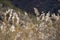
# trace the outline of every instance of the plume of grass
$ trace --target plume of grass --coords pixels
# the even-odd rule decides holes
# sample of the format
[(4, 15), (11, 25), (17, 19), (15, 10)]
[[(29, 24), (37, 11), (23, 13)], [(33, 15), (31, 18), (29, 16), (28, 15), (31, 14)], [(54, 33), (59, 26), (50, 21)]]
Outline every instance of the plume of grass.
[[(0, 20), (0, 40), (60, 40), (60, 36), (59, 36), (60, 35), (60, 16), (58, 15), (57, 17), (55, 14), (52, 14), (52, 17), (50, 17), (50, 12), (47, 13), (47, 15), (45, 16), (45, 13), (44, 12), (42, 12), (43, 14), (41, 14), (39, 17), (38, 15), (40, 14), (38, 11), (38, 9), (37, 8), (34, 8), (35, 12), (37, 16), (36, 17), (33, 16), (31, 17), (31, 15), (29, 16), (29, 14), (27, 12), (23, 12), (23, 13), (19, 11), (16, 11), (17, 10), (11, 9), (11, 8), (7, 8), (7, 10), (6, 9), (2, 9), (5, 10), (5, 12), (4, 11), (0, 11), (0, 12), (2, 12), (2, 15), (4, 15), (4, 16), (2, 16), (3, 18), (0, 19), (3, 19), (3, 21), (2, 20)], [(24, 14), (23, 14), (24, 13)], [(0, 14), (1, 15), (1, 14)], [(35, 22), (35, 23), (34, 23)]]

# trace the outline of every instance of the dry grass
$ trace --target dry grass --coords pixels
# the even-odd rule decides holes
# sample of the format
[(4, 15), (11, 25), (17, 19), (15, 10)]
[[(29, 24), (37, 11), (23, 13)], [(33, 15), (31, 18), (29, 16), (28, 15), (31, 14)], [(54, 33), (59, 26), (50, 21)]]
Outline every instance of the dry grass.
[[(24, 12), (24, 14), (22, 14), (21, 12), (18, 11), (16, 12), (14, 9), (11, 9), (11, 8), (7, 8), (7, 10), (4, 11), (2, 11), (2, 9), (0, 9), (0, 12), (1, 12), (0, 16), (2, 16), (0, 19), (0, 40), (60, 40), (60, 16), (58, 15), (58, 16), (56, 16), (53, 14), (52, 17), (49, 17), (50, 14), (49, 14), (49, 11), (48, 14), (45, 16), (44, 13), (42, 14), (39, 17), (37, 17), (39, 13), (38, 10), (35, 8), (35, 10), (36, 12), (35, 12), (37, 15), (35, 18), (34, 16), (29, 16), (28, 13)], [(1, 14), (2, 14), (2, 15)], [(2, 16), (3, 15), (3, 16)]]

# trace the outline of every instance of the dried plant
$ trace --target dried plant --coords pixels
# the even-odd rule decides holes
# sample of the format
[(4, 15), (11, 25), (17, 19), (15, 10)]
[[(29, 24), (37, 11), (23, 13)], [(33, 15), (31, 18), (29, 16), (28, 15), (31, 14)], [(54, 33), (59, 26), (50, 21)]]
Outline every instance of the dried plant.
[[(24, 12), (24, 14), (22, 12), (19, 11), (16, 11), (17, 10), (11, 9), (11, 8), (7, 8), (8, 10), (5, 9), (2, 9), (2, 10), (5, 10), (5, 12), (4, 11), (0, 11), (0, 12), (3, 12), (0, 14), (1, 15), (1, 14), (5, 16), (2, 16), (2, 17), (0, 15), (1, 19), (0, 19), (0, 40), (60, 40), (60, 36), (59, 35), (60, 35), (60, 16), (58, 15), (57, 17), (55, 14), (52, 14), (52, 17), (50, 17), (50, 12), (47, 13), (47, 15), (45, 16), (45, 13), (44, 12), (42, 12), (43, 14), (41, 14), (40, 16), (37, 16), (35, 17), (36, 20), (34, 20), (34, 18), (33, 18), (34, 16), (33, 17), (29, 16), (29, 14), (27, 12)], [(38, 10), (36, 8), (34, 8), (35, 10), (36, 15), (39, 15), (39, 13)], [(3, 21), (1, 19), (3, 19)], [(36, 22), (35, 24), (34, 22)], [(4, 17), (2, 18), (2, 17)], [(1, 9), (0, 10), (1, 10)]]

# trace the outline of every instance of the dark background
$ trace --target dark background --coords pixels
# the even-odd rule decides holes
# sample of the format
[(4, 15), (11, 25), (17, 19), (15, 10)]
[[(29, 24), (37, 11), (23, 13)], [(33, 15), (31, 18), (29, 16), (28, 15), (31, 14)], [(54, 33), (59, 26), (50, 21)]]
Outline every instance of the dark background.
[(39, 10), (40, 14), (43, 10), (46, 14), (49, 10), (51, 13), (51, 14), (54, 13), (57, 15), (58, 9), (60, 9), (60, 2), (57, 0), (11, 0), (12, 4), (21, 9), (28, 12), (34, 13), (34, 9), (33, 8), (35, 7)]

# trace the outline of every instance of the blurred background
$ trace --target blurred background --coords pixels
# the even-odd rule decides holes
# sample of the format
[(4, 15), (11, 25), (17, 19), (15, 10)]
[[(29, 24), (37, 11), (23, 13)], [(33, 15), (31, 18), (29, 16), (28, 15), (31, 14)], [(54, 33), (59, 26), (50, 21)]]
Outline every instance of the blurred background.
[(34, 8), (37, 8), (41, 14), (43, 10), (45, 13), (48, 13), (49, 10), (51, 13), (51, 14), (54, 13), (57, 15), (58, 11), (60, 8), (60, 1), (58, 0), (11, 0), (12, 4), (17, 7), (25, 11), (34, 13)]

